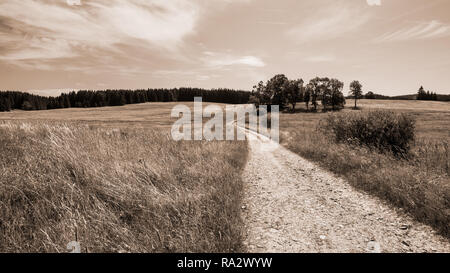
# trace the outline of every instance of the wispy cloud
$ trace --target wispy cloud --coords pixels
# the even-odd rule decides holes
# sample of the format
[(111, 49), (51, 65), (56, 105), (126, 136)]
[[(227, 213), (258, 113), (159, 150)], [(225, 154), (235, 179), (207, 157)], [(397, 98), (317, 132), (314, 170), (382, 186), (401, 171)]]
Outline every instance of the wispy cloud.
[(223, 67), (237, 65), (255, 67), (264, 67), (265, 63), (259, 57), (251, 56), (235, 56), (231, 54), (227, 53), (226, 54), (222, 53), (204, 52), (205, 58), (203, 59), (206, 65), (212, 67)]
[(446, 24), (435, 20), (428, 22), (416, 23), (415, 25), (402, 28), (398, 30), (386, 33), (379, 37), (375, 39), (375, 42), (382, 42), (405, 41), (410, 40), (431, 39), (440, 38), (450, 36), (450, 24)]
[(366, 0), (368, 5), (371, 6), (381, 6), (382, 3), (381, 0)]
[(370, 17), (366, 14), (354, 7), (342, 6), (337, 4), (325, 9), (314, 12), (312, 16), (306, 17), (301, 24), (295, 26), (287, 31), (286, 35), (300, 43), (329, 40), (341, 37), (349, 33), (356, 31), (369, 21)]
[(67, 4), (72, 6), (75, 5), (82, 5), (82, 4), (81, 0), (66, 0)]
[(182, 43), (185, 36), (193, 32), (198, 18), (199, 6), (193, 2), (185, 0), (174, 0), (170, 1), (158, 0), (145, 1), (141, 0), (100, 0), (83, 2), (74, 0), (60, 1), (38, 1), (8, 1), (0, 3), (0, 58), (15, 64), (30, 64), (34, 60), (40, 60), (41, 65), (51, 59), (66, 58), (71, 58), (82, 55), (99, 56), (96, 51), (103, 50), (119, 53), (124, 46), (133, 46), (138, 45), (142, 47), (172, 50)]

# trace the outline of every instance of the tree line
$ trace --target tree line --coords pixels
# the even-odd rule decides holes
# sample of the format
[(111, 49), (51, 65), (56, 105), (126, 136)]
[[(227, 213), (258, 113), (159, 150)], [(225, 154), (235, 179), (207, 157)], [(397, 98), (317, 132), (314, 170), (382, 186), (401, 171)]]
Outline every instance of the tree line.
[(422, 85), (416, 94), (405, 95), (395, 96), (388, 96), (377, 94), (371, 91), (362, 96), (366, 99), (370, 99), (391, 100), (423, 100), (444, 101), (450, 101), (450, 95), (438, 94), (434, 92), (426, 91), (425, 90)]
[(194, 101), (194, 97), (202, 97), (205, 102), (225, 103), (234, 104), (244, 104), (249, 102), (250, 92), (230, 89), (215, 89), (209, 90), (197, 88), (175, 88), (173, 89), (153, 89), (131, 90), (104, 90), (98, 91), (84, 90), (76, 92), (64, 93), (56, 97), (48, 97), (31, 94), (23, 92), (11, 91), (4, 91), (0, 92), (0, 111), (9, 111), (14, 109), (29, 110), (43, 110), (75, 107), (80, 108), (115, 106), (122, 106), (128, 104), (133, 104), (149, 102), (161, 102)]
[(438, 94), (433, 92), (427, 91), (426, 92), (422, 85), (418, 91), (417, 96), (417, 100), (432, 100), (437, 101), (438, 99)]
[[(317, 111), (320, 101), (324, 111), (342, 109), (346, 103), (343, 93), (344, 83), (336, 79), (324, 77), (318, 77), (311, 79), (307, 85), (303, 79), (290, 80), (283, 73), (273, 77), (265, 83), (261, 81), (254, 87), (252, 92), (230, 89), (214, 89), (210, 90), (195, 88), (153, 89), (127, 90), (104, 90), (98, 91), (84, 90), (76, 92), (64, 93), (56, 97), (46, 97), (23, 92), (11, 91), (0, 91), (0, 111), (9, 111), (14, 109), (29, 110), (44, 110), (76, 107), (81, 108), (116, 106), (149, 102), (160, 102), (193, 101), (195, 97), (202, 97), (205, 102), (236, 104), (254, 103), (256, 105), (279, 105), (281, 109), (289, 109), (294, 112), (297, 103), (305, 103), (307, 110)], [(390, 97), (369, 92), (363, 95), (362, 86), (358, 81), (353, 81), (350, 85), (350, 92), (348, 98), (355, 99), (355, 109), (357, 100), (361, 98), (372, 99), (401, 99), (401, 97)], [(426, 92), (422, 86), (417, 93), (417, 100), (450, 100), (449, 96), (441, 95), (431, 92)]]
[[(310, 80), (306, 86), (303, 79), (289, 80), (284, 74), (280, 74), (273, 77), (265, 83), (262, 81), (255, 85), (249, 102), (258, 105), (279, 105), (281, 110), (289, 108), (291, 111), (295, 111), (296, 104), (300, 102), (304, 103), (309, 111), (311, 106), (313, 111), (317, 111), (320, 101), (324, 111), (331, 110), (338, 110), (343, 108), (346, 102), (343, 92), (344, 87), (344, 83), (336, 79), (325, 77), (317, 77)], [(356, 99), (360, 98), (362, 94), (361, 92), (362, 85), (355, 80), (351, 85), (350, 93), (356, 96), (355, 103), (356, 106)]]
[(389, 96), (381, 95), (382, 94), (377, 94), (371, 91), (367, 92), (364, 96), (365, 99), (380, 99), (378, 100), (386, 99), (384, 100), (393, 99)]

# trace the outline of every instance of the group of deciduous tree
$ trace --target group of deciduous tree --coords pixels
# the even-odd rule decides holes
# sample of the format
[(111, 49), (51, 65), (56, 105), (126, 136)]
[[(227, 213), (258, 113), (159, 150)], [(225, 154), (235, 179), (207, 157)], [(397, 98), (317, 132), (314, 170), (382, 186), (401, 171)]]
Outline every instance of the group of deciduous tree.
[[(320, 78), (318, 77), (311, 79), (309, 83), (305, 85), (303, 79), (290, 80), (284, 74), (279, 74), (270, 79), (265, 84), (261, 80), (254, 88), (249, 102), (254, 103), (257, 105), (279, 105), (281, 109), (285, 109), (289, 107), (294, 112), (297, 102), (304, 102), (308, 110), (311, 104), (314, 111), (316, 111), (320, 102), (321, 102), (324, 110), (335, 110), (342, 109), (345, 104), (345, 98), (343, 94), (344, 83), (336, 79), (330, 78)], [(359, 88), (361, 90), (361, 84)]]
[(55, 97), (45, 97), (22, 92), (8, 91), (0, 92), (0, 111), (9, 111), (14, 109), (31, 110), (40, 110), (64, 108), (77, 107), (92, 107), (119, 106), (127, 104), (132, 104), (150, 102), (194, 101), (194, 97), (202, 97), (204, 102), (210, 102), (240, 104), (249, 103), (250, 92), (228, 89), (220, 89), (208, 90), (196, 88), (177, 88), (175, 89), (154, 89), (132, 90), (115, 90), (93, 91), (84, 91), (72, 92)]

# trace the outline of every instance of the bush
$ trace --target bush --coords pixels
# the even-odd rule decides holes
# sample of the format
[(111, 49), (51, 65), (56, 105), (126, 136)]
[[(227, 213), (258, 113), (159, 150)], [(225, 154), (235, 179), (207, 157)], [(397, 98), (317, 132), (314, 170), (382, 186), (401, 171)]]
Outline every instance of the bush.
[(375, 148), (381, 151), (390, 151), (397, 155), (404, 155), (409, 152), (411, 143), (414, 139), (415, 131), (415, 121), (409, 116), (403, 113), (395, 113), (391, 111), (384, 111), (378, 110), (369, 112), (330, 114), (320, 122), (319, 129), (326, 134), (332, 136), (338, 142), (356, 143), (371, 148)]

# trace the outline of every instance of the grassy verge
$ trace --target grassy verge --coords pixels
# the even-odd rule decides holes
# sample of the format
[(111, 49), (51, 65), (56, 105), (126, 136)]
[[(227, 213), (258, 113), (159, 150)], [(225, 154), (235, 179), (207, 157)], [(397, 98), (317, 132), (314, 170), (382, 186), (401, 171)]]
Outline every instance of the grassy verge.
[(399, 159), (388, 153), (382, 153), (362, 147), (341, 143), (337, 143), (325, 136), (317, 130), (319, 120), (327, 114), (304, 114), (282, 115), (280, 124), (281, 128), (281, 141), (283, 145), (307, 159), (317, 162), (323, 167), (345, 178), (356, 187), (371, 193), (407, 211), (418, 220), (432, 225), (444, 235), (450, 238), (450, 173), (449, 169), (450, 155), (449, 141), (445, 136), (439, 139), (427, 137), (421, 133), (413, 145), (409, 159)]
[(240, 173), (246, 161), (247, 149), (245, 142), (174, 142), (165, 134), (148, 129), (97, 129), (79, 124), (50, 123), (40, 122), (26, 123), (0, 121), (0, 252), (66, 252), (66, 245), (71, 241), (79, 240), (83, 252), (233, 252), (242, 250), (240, 207), (242, 188)]

